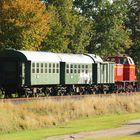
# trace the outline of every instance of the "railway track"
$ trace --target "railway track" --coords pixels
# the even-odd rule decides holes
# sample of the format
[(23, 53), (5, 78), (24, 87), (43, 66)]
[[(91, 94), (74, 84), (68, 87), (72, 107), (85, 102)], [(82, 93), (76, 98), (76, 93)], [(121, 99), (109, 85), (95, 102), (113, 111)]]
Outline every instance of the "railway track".
[(118, 96), (126, 96), (134, 94), (136, 94), (140, 93), (140, 92), (137, 92), (133, 93), (127, 93), (129, 94), (124, 93), (120, 93), (106, 94), (97, 94), (83, 95), (78, 95), (64, 96), (54, 96), (40, 97), (36, 97), (22, 98), (6, 98), (0, 99), (0, 102), (4, 102), (2, 103), (8, 102), (17, 103), (21, 103), (33, 101), (46, 100), (53, 99), (51, 100), (56, 100), (60, 101), (58, 100), (71, 99), (81, 99), (91, 97), (107, 97), (115, 95)]

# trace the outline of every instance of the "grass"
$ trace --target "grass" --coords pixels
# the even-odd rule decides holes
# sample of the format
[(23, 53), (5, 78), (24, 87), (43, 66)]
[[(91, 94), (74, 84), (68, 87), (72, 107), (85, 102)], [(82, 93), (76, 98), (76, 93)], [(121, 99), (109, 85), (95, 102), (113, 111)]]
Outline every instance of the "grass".
[(88, 117), (102, 115), (116, 113), (127, 113), (140, 112), (140, 95), (120, 96), (115, 96), (113, 95), (109, 97), (95, 97), (80, 99), (75, 100), (70, 98), (63, 100), (59, 101), (55, 100), (51, 100), (37, 101), (26, 103), (20, 104), (4, 103), (0, 103), (0, 121), (1, 119), (0, 128), (0, 133), (7, 133), (24, 130), (29, 130), (41, 128), (52, 127), (62, 124), (64, 122), (68, 122), (72, 120), (78, 119), (82, 117)]
[[(98, 116), (92, 117), (88, 117), (80, 119), (73, 121), (68, 122), (53, 128), (47, 128), (35, 130), (28, 130), (14, 133), (6, 134), (1, 134), (0, 136), (0, 140), (26, 140), (40, 140), (43, 138), (49, 137), (50, 136), (67, 134), (79, 132), (84, 131), (84, 132), (87, 131), (101, 130), (101, 129), (117, 127), (121, 125), (122, 124), (126, 123), (127, 121), (132, 119), (136, 119), (140, 118), (140, 113), (129, 113), (131, 114), (126, 113), (124, 114), (117, 114)], [(114, 140), (114, 138), (112, 139)], [(88, 140), (90, 140), (89, 138)], [(105, 140), (107, 140), (106, 138)]]

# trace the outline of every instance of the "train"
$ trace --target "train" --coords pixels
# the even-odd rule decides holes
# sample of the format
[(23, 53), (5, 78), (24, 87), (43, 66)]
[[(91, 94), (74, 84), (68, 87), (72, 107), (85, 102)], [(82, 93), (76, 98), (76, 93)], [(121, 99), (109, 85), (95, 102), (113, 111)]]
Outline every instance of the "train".
[(58, 53), (54, 53), (45, 51), (28, 51), (9, 49), (0, 51), (0, 88), (3, 95), (7, 98), (11, 98), (13, 93), (16, 93), (17, 97), (47, 96), (66, 95), (83, 94), (114, 93), (127, 92), (131, 92), (136, 91), (137, 87), (136, 71), (136, 67), (132, 58), (128, 56), (124, 55), (120, 56), (108, 57), (106, 61), (105, 61), (99, 56), (95, 54), (87, 54), (89, 53), (81, 54)]

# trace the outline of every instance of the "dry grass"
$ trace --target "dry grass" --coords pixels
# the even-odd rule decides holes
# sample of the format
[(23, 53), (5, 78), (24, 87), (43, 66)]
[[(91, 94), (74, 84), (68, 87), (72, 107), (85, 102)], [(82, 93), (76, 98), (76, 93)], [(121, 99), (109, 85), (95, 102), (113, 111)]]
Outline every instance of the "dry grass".
[(135, 112), (139, 112), (140, 110), (140, 95), (118, 96), (113, 95), (109, 97), (92, 97), (84, 99), (79, 100), (69, 99), (62, 100), (60, 101), (52, 100), (36, 101), (28, 103), (21, 104), (15, 105), (17, 104), (7, 103), (0, 103), (0, 121), (1, 119), (0, 128), (0, 132), (8, 132), (17, 131), (25, 129), (31, 129), (47, 127), (51, 127), (58, 124), (66, 122), (70, 120), (78, 118), (83, 117), (98, 115), (114, 113)]

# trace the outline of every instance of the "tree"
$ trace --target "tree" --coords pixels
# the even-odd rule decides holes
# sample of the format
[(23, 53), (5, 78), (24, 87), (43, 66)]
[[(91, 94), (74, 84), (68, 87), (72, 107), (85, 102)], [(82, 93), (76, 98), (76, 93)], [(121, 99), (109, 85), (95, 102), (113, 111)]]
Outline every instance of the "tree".
[(96, 53), (105, 57), (109, 55), (111, 55), (119, 53), (124, 53), (126, 48), (128, 48), (131, 44), (132, 43), (130, 38), (129, 37), (130, 33), (125, 27), (124, 20), (126, 16), (126, 9), (125, 2), (122, 0), (118, 0), (112, 3), (111, 3), (107, 0), (82, 0), (75, 0), (74, 2), (77, 9), (80, 9), (81, 14), (87, 16), (88, 18), (93, 20), (93, 35), (89, 46), (88, 47), (88, 52), (92, 53)]
[(139, 68), (138, 68), (140, 72), (140, 61), (139, 62), (140, 58), (140, 1), (138, 0), (134, 0), (132, 1), (128, 1), (128, 10), (129, 8), (128, 14), (128, 18), (126, 22), (126, 25), (129, 30), (131, 30), (132, 34), (131, 37), (133, 44), (126, 52), (134, 58), (135, 62), (138, 66)]
[(68, 52), (75, 53), (82, 53), (87, 52), (87, 47), (90, 43), (90, 42), (92, 35), (92, 21), (90, 19), (86, 18), (85, 17), (78, 14), (77, 14), (73, 15), (73, 16), (71, 20), (71, 31), (68, 35), (69, 41), (70, 39), (68, 46)]
[(46, 36), (48, 31), (48, 15), (46, 12), (46, 10), (45, 5), (44, 5), (38, 0), (1, 0), (0, 3), (1, 7), (0, 8), (0, 45), (1, 49), (7, 48), (11, 48), (29, 50), (38, 50), (40, 49), (40, 45), (43, 40)]
[(44, 41), (42, 43), (42, 50), (45, 50), (53, 52), (65, 52), (67, 50), (67, 46), (69, 41), (66, 37), (67, 32), (66, 29), (61, 22), (59, 15), (58, 10), (57, 8), (53, 6), (49, 6), (48, 9), (47, 9), (50, 15), (50, 20), (49, 24), (50, 28), (48, 34), (48, 35)]
[(79, 15), (79, 13), (73, 9), (73, 5), (72, 0), (56, 0), (50, 1), (52, 0), (48, 0), (46, 1), (47, 5), (47, 10), (50, 14), (51, 18), (50, 25), (50, 29), (47, 37), (45, 41), (45, 42), (42, 43), (43, 47), (43, 50), (46, 50), (56, 52), (65, 52), (78, 53), (85, 52), (86, 48), (85, 47), (89, 44), (91, 35), (90, 33), (91, 25), (90, 20), (89, 20), (83, 16)]

